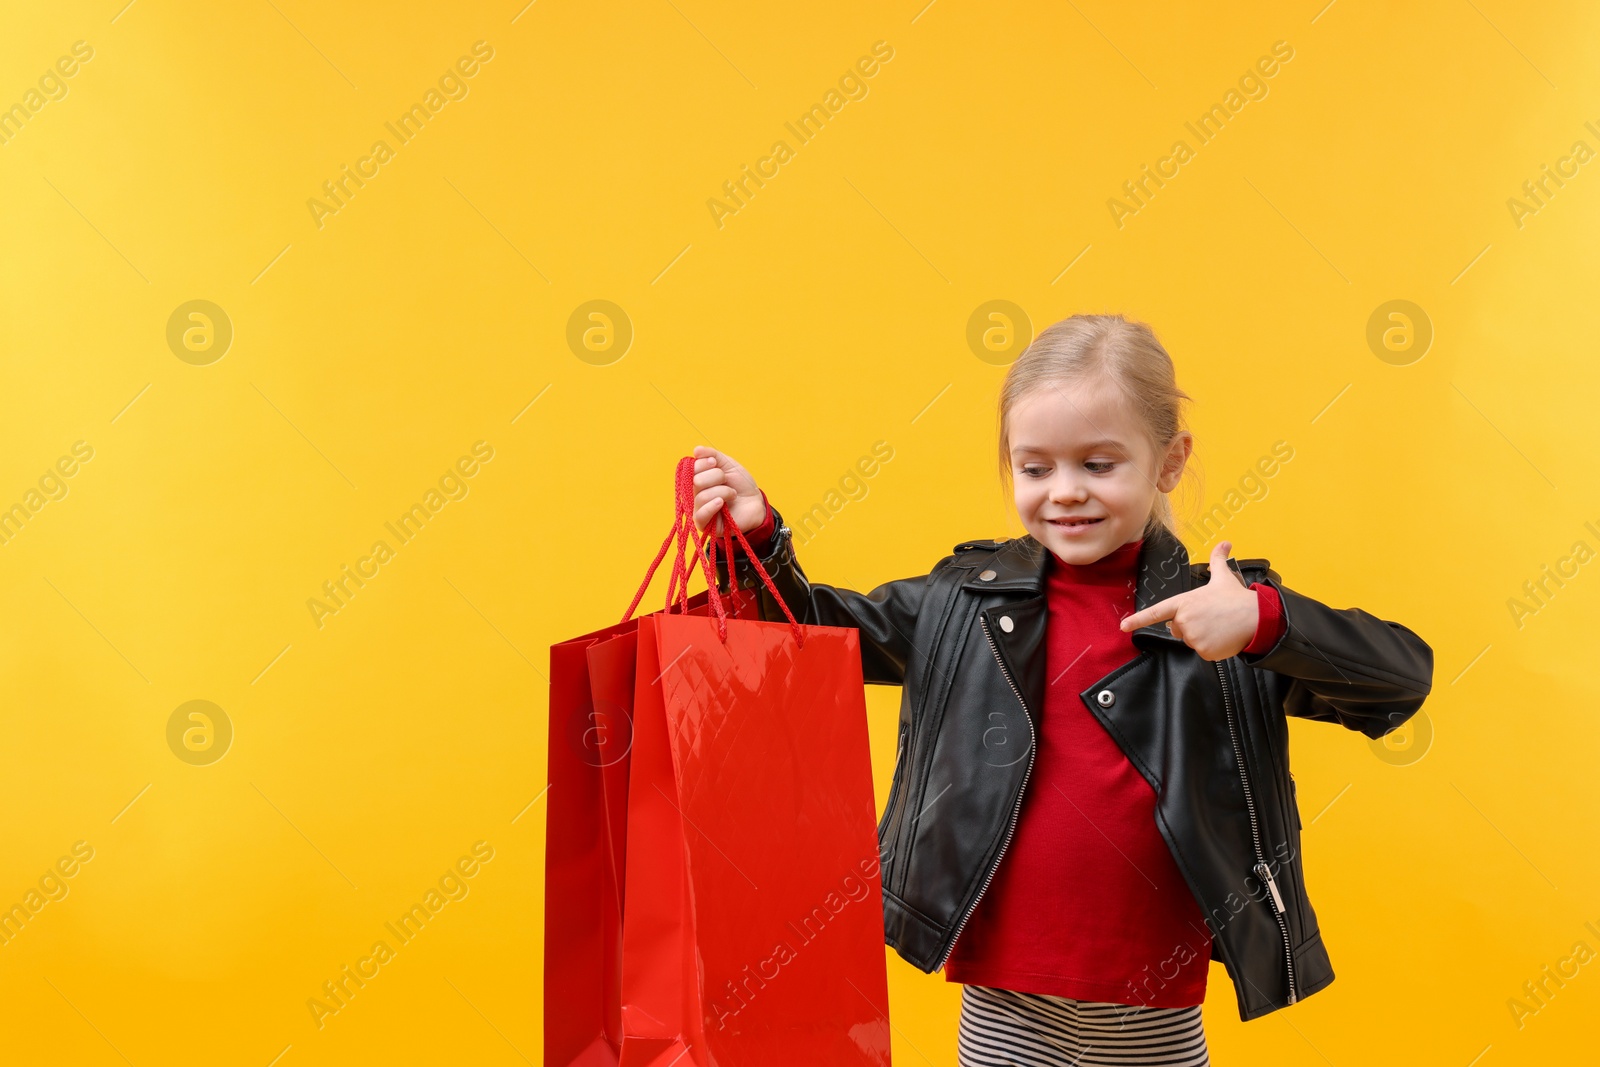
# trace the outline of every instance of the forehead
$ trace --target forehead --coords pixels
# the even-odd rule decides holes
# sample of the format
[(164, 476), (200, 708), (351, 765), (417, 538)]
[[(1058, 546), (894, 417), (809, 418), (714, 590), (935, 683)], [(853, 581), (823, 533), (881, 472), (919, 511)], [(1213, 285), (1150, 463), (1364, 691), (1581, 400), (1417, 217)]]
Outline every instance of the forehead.
[(1047, 382), (1030, 390), (1015, 402), (1009, 415), (1009, 442), (1013, 451), (1027, 448), (1042, 449), (1079, 448), (1109, 441), (1117, 442), (1130, 449), (1137, 449), (1145, 436), (1137, 416), (1124, 393), (1113, 383), (1104, 380), (1083, 383)]

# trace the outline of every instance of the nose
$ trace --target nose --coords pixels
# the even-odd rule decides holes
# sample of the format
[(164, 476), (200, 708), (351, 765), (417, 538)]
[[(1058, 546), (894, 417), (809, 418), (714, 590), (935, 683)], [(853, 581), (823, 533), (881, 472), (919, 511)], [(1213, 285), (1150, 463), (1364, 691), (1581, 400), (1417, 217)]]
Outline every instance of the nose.
[(1076, 503), (1085, 501), (1088, 497), (1086, 484), (1074, 471), (1063, 469), (1057, 471), (1050, 484), (1049, 497), (1053, 503)]

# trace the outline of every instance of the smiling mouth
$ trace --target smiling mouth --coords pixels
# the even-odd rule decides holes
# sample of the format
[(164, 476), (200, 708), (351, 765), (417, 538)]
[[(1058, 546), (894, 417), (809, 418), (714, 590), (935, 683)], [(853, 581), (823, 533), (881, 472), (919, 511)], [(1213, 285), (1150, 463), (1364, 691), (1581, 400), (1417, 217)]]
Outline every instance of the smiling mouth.
[(1047, 520), (1050, 524), (1071, 529), (1080, 528), (1096, 524), (1104, 519), (1102, 518), (1096, 518), (1094, 519), (1051, 519)]

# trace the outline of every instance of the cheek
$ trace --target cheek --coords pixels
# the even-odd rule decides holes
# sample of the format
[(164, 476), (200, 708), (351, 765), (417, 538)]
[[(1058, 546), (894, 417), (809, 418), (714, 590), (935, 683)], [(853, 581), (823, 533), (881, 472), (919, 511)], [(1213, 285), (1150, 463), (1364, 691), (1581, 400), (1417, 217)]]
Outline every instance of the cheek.
[(1122, 510), (1136, 509), (1149, 496), (1155, 492), (1151, 484), (1143, 480), (1135, 471), (1131, 476), (1117, 479), (1102, 486), (1101, 498), (1110, 507)]
[(1014, 501), (1019, 514), (1023, 516), (1030, 516), (1037, 512), (1048, 494), (1042, 486), (1036, 482), (1017, 482), (1014, 492)]

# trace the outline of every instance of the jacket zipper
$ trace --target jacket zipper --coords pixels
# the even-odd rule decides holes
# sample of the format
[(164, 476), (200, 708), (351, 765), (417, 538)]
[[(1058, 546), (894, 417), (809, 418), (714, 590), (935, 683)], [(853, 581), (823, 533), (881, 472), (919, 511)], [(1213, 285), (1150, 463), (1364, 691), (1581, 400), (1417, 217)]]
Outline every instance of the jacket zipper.
[(1225, 713), (1235, 754), (1248, 814), (1256, 859), (1253, 871), (1268, 887), (1274, 906), (1274, 917), (1278, 923), (1284, 944), (1288, 981), (1288, 1004), (1297, 1003), (1290, 933), (1285, 916), (1285, 906), (1278, 887), (1264, 858), (1255, 808), (1242, 748), (1236, 725), (1224, 663), (1218, 659), (1215, 664), (1224, 697)]
[(1019, 811), (1033, 763), (1035, 752), (1034, 728), (1026, 703), (1006, 666), (992, 637), (986, 618), (980, 614), (979, 619), (981, 627), (999, 668), (1023, 709), (1028, 725), (1030, 737), (1028, 756), (1021, 787), (1009, 818), (1006, 834), (1000, 849), (977, 894), (962, 916), (949, 947), (933, 970), (941, 969), (948, 960), (963, 929), (993, 877), (1013, 835)]
[(909, 725), (902, 722), (899, 727), (896, 755), (896, 766), (892, 777), (890, 795), (885, 807), (884, 825), (892, 825), (891, 821), (894, 814), (894, 806), (902, 802), (900, 794), (903, 790), (903, 782), (906, 766), (909, 762), (909, 755), (907, 748)]

